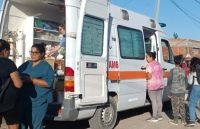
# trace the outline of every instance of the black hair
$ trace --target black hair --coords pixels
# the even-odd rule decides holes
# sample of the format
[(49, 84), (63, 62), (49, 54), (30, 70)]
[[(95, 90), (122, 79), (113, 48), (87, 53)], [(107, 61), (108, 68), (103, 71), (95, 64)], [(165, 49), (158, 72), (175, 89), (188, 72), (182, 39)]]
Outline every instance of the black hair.
[(10, 44), (6, 41), (2, 39), (0, 39), (0, 52), (1, 52), (6, 49), (6, 50), (10, 50)]
[(187, 60), (183, 57), (183, 54), (182, 57), (182, 61), (180, 65), (181, 68), (183, 65), (184, 64), (186, 64), (186, 61), (185, 63), (183, 62)]
[(194, 57), (191, 59), (190, 68), (190, 72), (196, 72), (196, 65), (199, 64), (200, 64), (200, 59), (196, 57)]
[(64, 23), (60, 23), (59, 26), (63, 28), (64, 30), (65, 28), (65, 24)]
[(176, 55), (178, 56), (174, 56), (174, 61), (176, 65), (180, 65), (181, 67), (183, 60), (183, 55)]
[(156, 57), (156, 52), (147, 52), (146, 54), (153, 58), (154, 61)]
[(41, 58), (45, 59), (46, 50), (45, 46), (47, 45), (43, 42), (39, 44), (33, 44), (31, 48), (35, 47), (39, 52), (40, 54), (44, 53), (43, 57)]

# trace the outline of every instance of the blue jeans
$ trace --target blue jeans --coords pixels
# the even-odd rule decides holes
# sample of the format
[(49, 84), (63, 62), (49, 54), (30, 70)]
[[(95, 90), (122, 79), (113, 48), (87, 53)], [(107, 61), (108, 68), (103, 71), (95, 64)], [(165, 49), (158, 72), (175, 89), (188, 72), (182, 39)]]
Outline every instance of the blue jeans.
[(199, 85), (195, 85), (195, 87), (194, 85), (190, 94), (189, 103), (189, 107), (190, 119), (191, 121), (195, 121), (196, 117), (196, 115), (194, 114), (196, 114), (195, 110), (196, 112), (195, 106), (196, 108), (197, 103), (200, 98), (200, 86)]

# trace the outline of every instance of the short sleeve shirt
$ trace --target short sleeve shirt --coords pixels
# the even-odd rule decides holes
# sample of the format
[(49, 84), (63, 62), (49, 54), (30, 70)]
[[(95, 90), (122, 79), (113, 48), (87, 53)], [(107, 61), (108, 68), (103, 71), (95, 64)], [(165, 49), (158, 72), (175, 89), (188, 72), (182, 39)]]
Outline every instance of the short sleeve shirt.
[(146, 72), (150, 72), (148, 73), (152, 74), (152, 78), (148, 80), (147, 81), (147, 88), (150, 90), (156, 90), (160, 89), (164, 87), (164, 83), (162, 71), (162, 68), (159, 62), (155, 61), (152, 62), (147, 64), (146, 67)]
[(25, 102), (26, 105), (24, 106), (31, 107), (29, 106), (35, 107), (33, 106), (38, 106), (44, 103), (48, 103), (52, 102), (53, 98), (52, 95), (51, 90), (53, 86), (54, 78), (54, 72), (52, 68), (49, 64), (48, 62), (44, 61), (40, 62), (40, 63), (33, 67), (32, 66), (33, 62), (32, 60), (26, 62), (19, 67), (19, 70), (20, 76), (27, 76), (32, 77), (37, 79), (41, 79), (47, 82), (48, 84), (51, 88), (45, 88), (35, 85), (31, 83), (24, 82), (23, 85), (23, 86), (20, 90), (20, 100), (21, 102)]
[(66, 38), (67, 37), (63, 36), (59, 44), (61, 47), (65, 47), (66, 43)]
[[(18, 90), (14, 85), (12, 81), (12, 79), (9, 84), (8, 89), (7, 89), (2, 103), (0, 103), (0, 111), (5, 110), (6, 107), (8, 111), (9, 107), (10, 109), (13, 108), (18, 99)], [(0, 57), (0, 77), (1, 81), (0, 85), (1, 85), (6, 82), (6, 81), (10, 76), (10, 74), (17, 71), (17, 68), (14, 62), (11, 60), (7, 58)]]

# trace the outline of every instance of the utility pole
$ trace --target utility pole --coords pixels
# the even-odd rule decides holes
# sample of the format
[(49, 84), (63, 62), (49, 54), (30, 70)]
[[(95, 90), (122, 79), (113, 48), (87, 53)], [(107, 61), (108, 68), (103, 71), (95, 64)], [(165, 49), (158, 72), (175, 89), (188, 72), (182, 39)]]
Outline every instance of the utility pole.
[(158, 21), (159, 12), (160, 6), (160, 0), (157, 0), (156, 11), (155, 16), (155, 20)]

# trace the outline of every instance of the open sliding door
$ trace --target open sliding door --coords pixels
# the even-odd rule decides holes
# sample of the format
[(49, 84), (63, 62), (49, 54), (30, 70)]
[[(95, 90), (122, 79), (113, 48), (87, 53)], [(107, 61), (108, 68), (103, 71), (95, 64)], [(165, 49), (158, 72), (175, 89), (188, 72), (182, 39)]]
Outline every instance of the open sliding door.
[(3, 30), (5, 19), (6, 12), (9, 1), (5, 0), (1, 0), (4, 2), (2, 2), (2, 6), (0, 8), (1, 8), (0, 13), (0, 38), (4, 38), (2, 37), (3, 35)]

